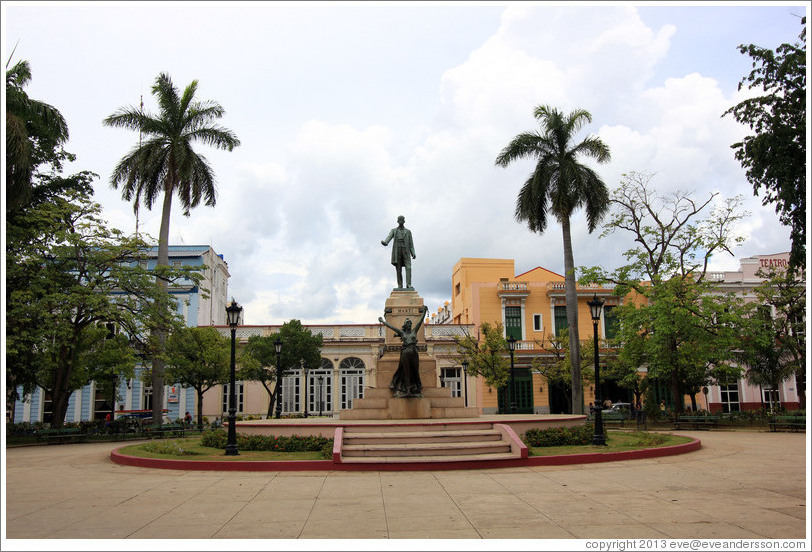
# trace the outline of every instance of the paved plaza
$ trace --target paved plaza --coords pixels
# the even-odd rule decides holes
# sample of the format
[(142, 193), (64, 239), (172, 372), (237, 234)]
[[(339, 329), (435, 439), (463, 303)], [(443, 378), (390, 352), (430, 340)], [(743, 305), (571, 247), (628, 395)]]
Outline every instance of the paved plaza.
[(14, 539), (436, 539), (503, 539), (766, 538), (807, 539), (808, 516), (806, 435), (802, 433), (770, 433), (763, 431), (680, 432), (701, 439), (702, 450), (671, 457), (582, 465), (426, 472), (215, 472), (150, 469), (116, 465), (108, 457), (117, 442), (11, 448), (6, 450), (6, 539)]

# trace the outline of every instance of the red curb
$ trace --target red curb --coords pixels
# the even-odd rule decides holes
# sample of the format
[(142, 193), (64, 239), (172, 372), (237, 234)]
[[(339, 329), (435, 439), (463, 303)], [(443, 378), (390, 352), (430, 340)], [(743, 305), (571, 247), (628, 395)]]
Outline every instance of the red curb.
[(581, 464), (654, 458), (677, 455), (695, 451), (701, 449), (701, 441), (695, 439), (688, 443), (672, 446), (621, 452), (576, 454), (570, 455), (546, 456), (487, 461), (434, 462), (394, 463), (372, 463), (356, 464), (336, 463), (330, 460), (272, 461), (207, 461), (158, 459), (129, 456), (119, 452), (122, 447), (115, 449), (111, 452), (111, 460), (117, 464), (138, 467), (162, 469), (211, 471), (430, 471), (468, 469), (480, 469)]

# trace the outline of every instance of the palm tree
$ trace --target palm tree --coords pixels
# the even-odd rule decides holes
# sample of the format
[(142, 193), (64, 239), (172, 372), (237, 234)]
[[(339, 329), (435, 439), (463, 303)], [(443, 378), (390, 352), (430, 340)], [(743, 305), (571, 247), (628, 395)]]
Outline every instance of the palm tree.
[(6, 96), (6, 141), (7, 145), (6, 156), (6, 210), (13, 210), (26, 204), (31, 196), (32, 188), (32, 177), (34, 168), (44, 162), (59, 163), (57, 147), (67, 141), (69, 134), (66, 121), (58, 110), (49, 104), (29, 98), (24, 89), (31, 79), (31, 72), (29, 62), (22, 59), (7, 71)]
[(566, 116), (556, 108), (537, 106), (534, 111), (542, 132), (532, 131), (519, 134), (501, 152), (494, 163), (504, 168), (517, 159), (530, 158), (537, 160), (535, 168), (521, 188), (517, 200), (515, 216), (518, 221), (527, 223), (530, 230), (542, 234), (547, 226), (547, 212), (551, 212), (562, 226), (564, 249), (565, 290), (572, 375), (572, 401), (574, 413), (583, 414), (583, 396), (580, 369), (580, 347), (578, 329), (577, 298), (571, 238), (570, 218), (577, 208), (584, 206), (589, 232), (593, 231), (609, 208), (610, 202), (608, 189), (599, 176), (590, 168), (578, 162), (579, 156), (592, 157), (600, 163), (608, 162), (610, 158), (609, 148), (598, 137), (590, 136), (573, 145), (574, 136), (583, 125), (592, 121), (591, 113), (582, 109), (575, 109)]
[[(213, 206), (216, 202), (214, 174), (206, 158), (194, 151), (191, 145), (198, 141), (211, 146), (230, 151), (241, 143), (232, 131), (212, 123), (226, 113), (218, 103), (211, 101), (194, 101), (198, 80), (193, 80), (180, 95), (167, 74), (161, 73), (152, 88), (161, 110), (157, 116), (144, 112), (142, 108), (128, 107), (120, 109), (102, 122), (108, 126), (125, 128), (138, 131), (145, 139), (136, 146), (118, 163), (111, 176), (111, 186), (116, 189), (122, 184), (122, 199), (141, 201), (149, 210), (163, 191), (162, 217), (160, 226), (157, 265), (168, 266), (168, 248), (170, 215), (173, 196), (177, 194), (186, 215), (204, 199), (206, 205)], [(153, 398), (153, 419), (158, 426), (162, 417), (163, 395), (163, 361), (157, 358), (153, 360), (152, 378)], [(157, 340), (159, 348), (163, 347), (165, 332), (158, 330)], [(167, 282), (158, 277), (157, 282), (166, 290)]]

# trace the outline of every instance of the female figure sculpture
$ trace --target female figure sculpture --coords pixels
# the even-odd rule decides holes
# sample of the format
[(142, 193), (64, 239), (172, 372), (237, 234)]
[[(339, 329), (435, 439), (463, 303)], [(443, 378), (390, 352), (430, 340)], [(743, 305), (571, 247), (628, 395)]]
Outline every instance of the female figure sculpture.
[(422, 397), (422, 384), (419, 373), (419, 357), (417, 345), (417, 335), (429, 308), (422, 306), (420, 319), (413, 329), (411, 319), (405, 320), (402, 328), (398, 329), (388, 324), (384, 319), (379, 317), (379, 321), (392, 330), (403, 341), (398, 367), (388, 388), (392, 389), (396, 398), (407, 397)]

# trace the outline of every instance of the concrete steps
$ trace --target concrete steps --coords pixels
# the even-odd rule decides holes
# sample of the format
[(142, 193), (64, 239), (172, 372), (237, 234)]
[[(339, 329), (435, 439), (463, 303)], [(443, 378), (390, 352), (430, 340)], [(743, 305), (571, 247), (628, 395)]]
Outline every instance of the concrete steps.
[(336, 431), (336, 446), (334, 450), (334, 462), (345, 463), (415, 463), (438, 462), (481, 462), (527, 458), (527, 448), (508, 425), (489, 423), (476, 426), (467, 425), (463, 428), (455, 428), (451, 425), (438, 427), (425, 425), (356, 427), (347, 426)]

